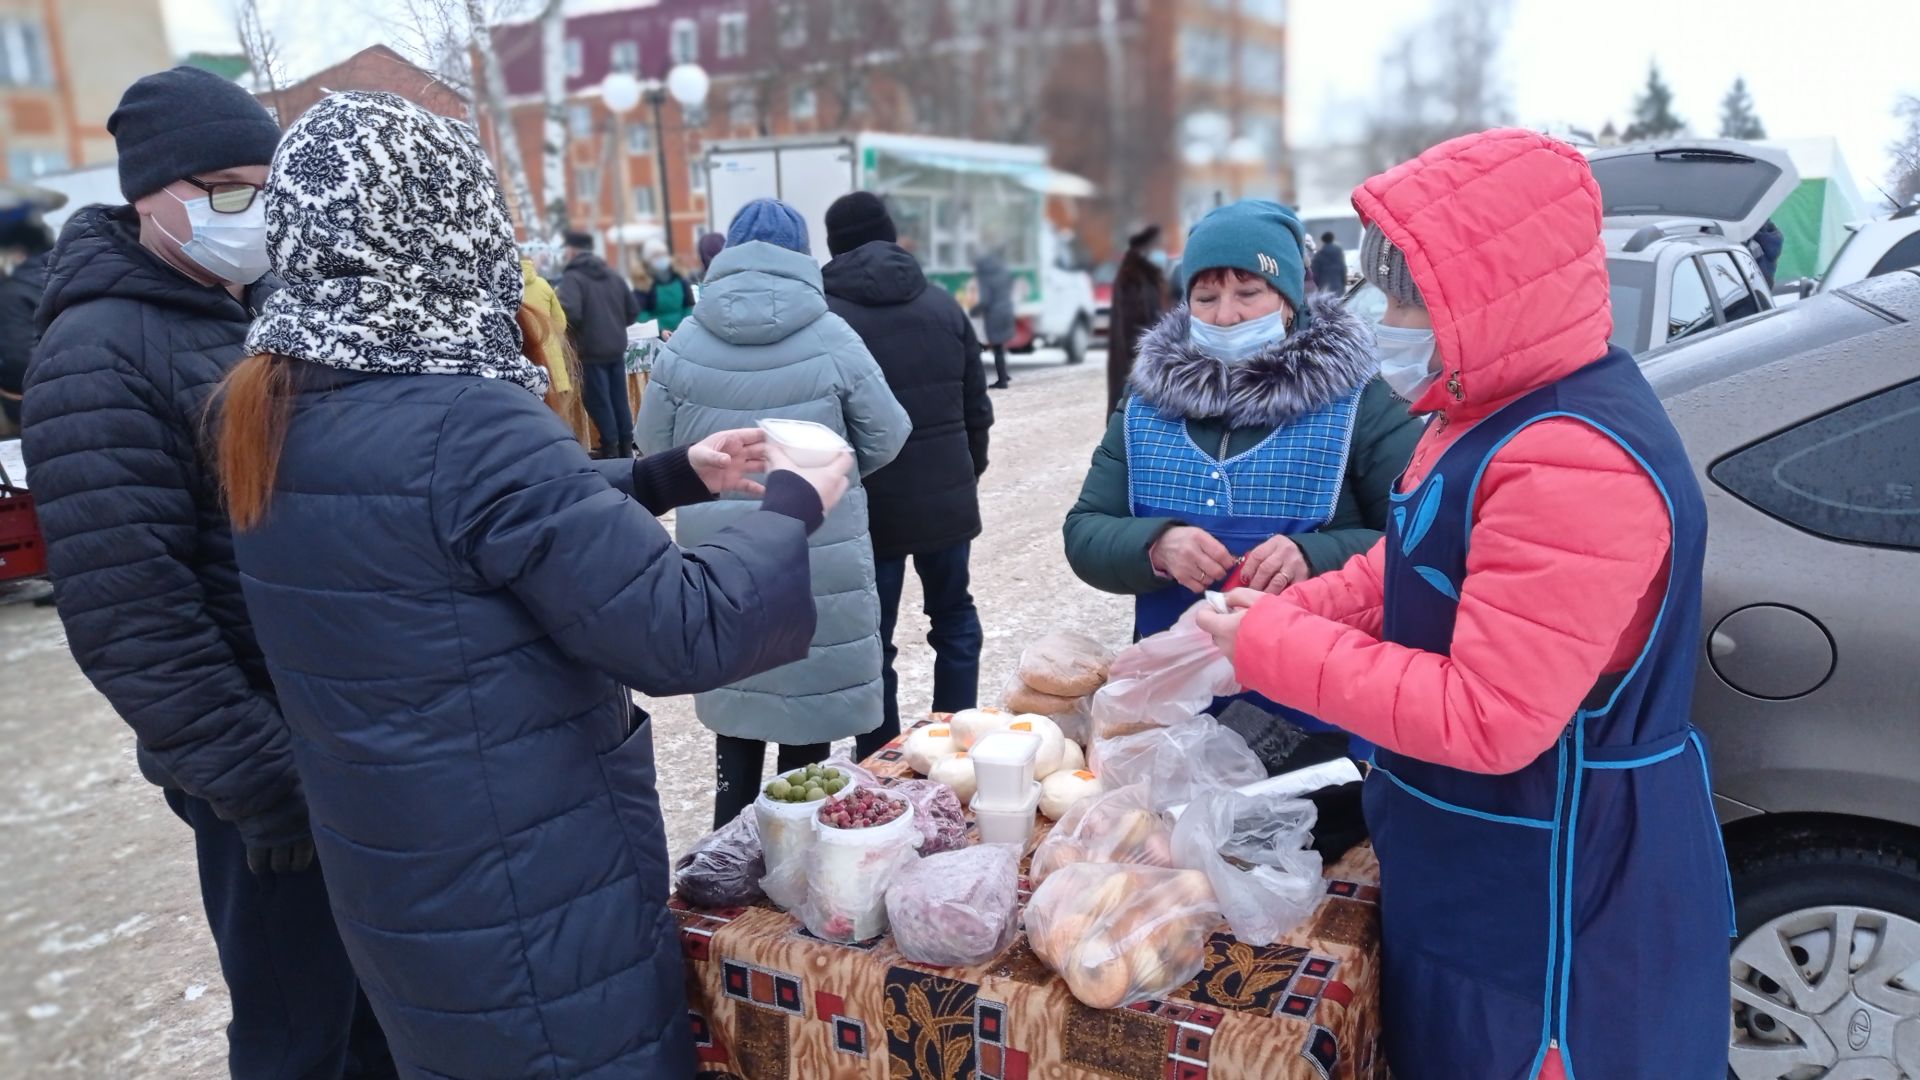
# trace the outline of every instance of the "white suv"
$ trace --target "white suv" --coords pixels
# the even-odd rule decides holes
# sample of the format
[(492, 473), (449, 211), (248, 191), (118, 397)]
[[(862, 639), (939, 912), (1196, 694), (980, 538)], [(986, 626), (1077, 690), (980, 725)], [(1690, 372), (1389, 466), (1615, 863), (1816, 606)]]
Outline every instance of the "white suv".
[(1611, 342), (1636, 355), (1769, 310), (1774, 306), (1768, 285), (1746, 246), (1798, 183), (1798, 174), (1785, 152), (1728, 139), (1637, 144), (1590, 153), (1592, 171), (1601, 188), (1614, 328)]
[(1886, 273), (1920, 266), (1920, 203), (1914, 203), (1896, 212), (1887, 219), (1868, 222), (1854, 228), (1813, 292), (1826, 292)]

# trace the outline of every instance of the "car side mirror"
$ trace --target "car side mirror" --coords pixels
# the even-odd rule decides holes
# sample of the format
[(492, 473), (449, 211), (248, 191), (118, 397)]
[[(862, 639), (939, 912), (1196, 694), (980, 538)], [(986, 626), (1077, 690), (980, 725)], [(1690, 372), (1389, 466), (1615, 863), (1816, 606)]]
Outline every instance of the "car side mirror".
[(1800, 299), (1805, 299), (1813, 295), (1819, 283), (1818, 279), (1813, 277), (1803, 277), (1775, 284), (1772, 290), (1773, 296), (1793, 295)]

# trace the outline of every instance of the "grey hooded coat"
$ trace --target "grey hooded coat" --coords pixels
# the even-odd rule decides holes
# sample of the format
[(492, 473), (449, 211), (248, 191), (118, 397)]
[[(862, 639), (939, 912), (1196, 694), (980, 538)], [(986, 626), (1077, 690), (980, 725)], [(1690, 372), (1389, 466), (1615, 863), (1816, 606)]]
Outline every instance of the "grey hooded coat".
[[(911, 423), (863, 342), (825, 303), (820, 267), (811, 257), (758, 241), (727, 248), (714, 260), (697, 305), (657, 360), (636, 424), (636, 440), (644, 452), (653, 453), (772, 417), (816, 421), (842, 434), (855, 449), (861, 477), (891, 463), (911, 432)], [(881, 723), (882, 711), (879, 611), (865, 491), (857, 482), (810, 540), (812, 583), (819, 619), (808, 658), (695, 698), (698, 719), (718, 734), (790, 744), (822, 742), (866, 732)], [(733, 499), (679, 510), (678, 531), (682, 545), (696, 545), (756, 509), (753, 500)]]

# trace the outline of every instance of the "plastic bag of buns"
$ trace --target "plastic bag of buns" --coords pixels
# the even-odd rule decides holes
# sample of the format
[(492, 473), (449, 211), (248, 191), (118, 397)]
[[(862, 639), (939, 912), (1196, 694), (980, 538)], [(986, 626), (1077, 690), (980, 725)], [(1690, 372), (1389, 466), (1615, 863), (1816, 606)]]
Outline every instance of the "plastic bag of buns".
[(1045, 694), (1026, 685), (1017, 673), (1009, 677), (1002, 691), (1001, 699), (1006, 710), (1018, 714), (1043, 716), (1053, 720), (1067, 738), (1084, 744), (1090, 736), (1090, 696), (1071, 699)]
[(1240, 787), (1266, 778), (1265, 768), (1241, 735), (1204, 713), (1178, 725), (1151, 728), (1128, 736), (1096, 740), (1088, 749), (1091, 769), (1112, 789), (1144, 784), (1151, 792), (1153, 805), (1164, 808), (1189, 803), (1204, 791)]
[(1025, 927), (1033, 952), (1061, 976), (1077, 999), (1091, 1008), (1111, 1009), (1166, 995), (1193, 979), (1204, 968), (1207, 940), (1224, 922), (1207, 876), (1199, 871), (1144, 866), (1083, 863), (1062, 868), (1034, 892), (1025, 910)]
[(1220, 903), (1220, 909), (1236, 939), (1257, 946), (1267, 946), (1295, 928), (1315, 910), (1325, 892), (1320, 855), (1308, 846), (1317, 815), (1314, 804), (1303, 799), (1277, 799), (1223, 789), (1201, 792), (1181, 814), (1172, 832), (1177, 865), (1205, 873)]
[(1136, 785), (1080, 799), (1075, 803), (1034, 850), (1029, 875), (1035, 884), (1042, 883), (1062, 868), (1079, 863), (1132, 864), (1170, 868), (1175, 865), (1172, 846), (1172, 821), (1155, 808), (1150, 792), (1144, 785)]
[(1056, 631), (1041, 637), (1023, 651), (1018, 670), (1020, 681), (1035, 691), (1061, 699), (1074, 700), (1088, 696), (1105, 684), (1115, 656), (1111, 650), (1088, 636), (1070, 631)]

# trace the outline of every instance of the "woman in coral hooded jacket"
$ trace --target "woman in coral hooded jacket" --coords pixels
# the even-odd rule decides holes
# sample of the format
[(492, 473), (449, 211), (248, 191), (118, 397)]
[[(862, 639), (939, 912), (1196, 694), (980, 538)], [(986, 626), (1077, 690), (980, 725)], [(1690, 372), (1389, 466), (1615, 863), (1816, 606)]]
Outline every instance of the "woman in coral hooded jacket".
[(1715, 1080), (1725, 1075), (1731, 906), (1700, 740), (1687, 721), (1699, 639), (1705, 507), (1680, 441), (1630, 355), (1608, 346), (1611, 323), (1599, 191), (1578, 152), (1535, 133), (1501, 130), (1454, 139), (1362, 185), (1353, 202), (1368, 225), (1361, 270), (1391, 298), (1380, 332), (1383, 377), (1432, 420), (1400, 484), (1384, 541), (1343, 568), (1271, 597), (1238, 592), (1230, 615), (1201, 615), (1249, 688), (1346, 729), (1380, 747), (1366, 789), (1367, 815), (1382, 867), (1385, 1038), (1399, 1080), (1569, 1078)]

